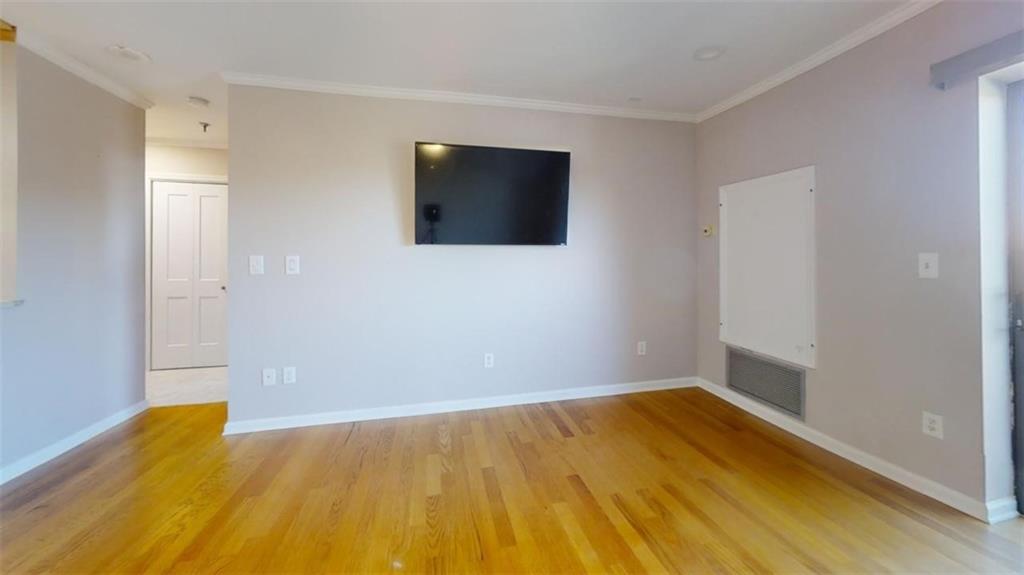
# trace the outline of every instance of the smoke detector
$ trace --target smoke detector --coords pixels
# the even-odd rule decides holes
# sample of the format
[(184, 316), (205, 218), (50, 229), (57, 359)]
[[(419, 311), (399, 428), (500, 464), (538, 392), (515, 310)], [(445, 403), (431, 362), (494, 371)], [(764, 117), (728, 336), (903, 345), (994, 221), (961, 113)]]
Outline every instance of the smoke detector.
[(705, 62), (715, 60), (721, 57), (726, 52), (726, 48), (723, 46), (705, 46), (697, 49), (693, 55), (694, 60)]

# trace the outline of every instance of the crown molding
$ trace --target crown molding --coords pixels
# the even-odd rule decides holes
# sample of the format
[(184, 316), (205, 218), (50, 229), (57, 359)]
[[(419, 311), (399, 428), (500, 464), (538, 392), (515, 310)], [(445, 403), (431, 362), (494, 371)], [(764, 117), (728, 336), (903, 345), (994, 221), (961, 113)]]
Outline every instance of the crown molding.
[(853, 32), (818, 52), (772, 76), (753, 85), (695, 115), (695, 122), (702, 122), (754, 98), (798, 76), (819, 66), (899, 25), (938, 4), (942, 0), (915, 0), (907, 3)]
[(195, 148), (227, 150), (228, 146), (227, 142), (218, 140), (210, 141), (179, 138), (157, 137), (146, 137), (146, 145)]
[(696, 114), (591, 105), (467, 93), (372, 86), (233, 72), (222, 72), (222, 77), (227, 84), (369, 97), (468, 104), (641, 119), (693, 123), (700, 123), (752, 99), (851, 50), (939, 4), (943, 0), (911, 0), (876, 20), (858, 29), (816, 53), (770, 77), (763, 80)]
[(581, 104), (470, 93), (372, 86), (233, 72), (223, 72), (222, 77), (227, 84), (236, 85), (378, 98), (453, 103), (489, 106), (638, 119), (692, 123), (696, 120), (693, 114)]
[[(454, 103), (649, 120), (695, 123), (702, 122), (754, 98), (874, 38), (938, 4), (941, 0), (914, 0), (903, 5), (805, 59), (696, 114), (561, 102), (470, 93), (373, 86), (234, 72), (223, 72), (222, 77), (227, 84), (378, 98)], [(71, 73), (142, 109), (149, 109), (154, 104), (137, 92), (124, 86), (55, 47), (39, 36), (20, 29), (17, 43)], [(170, 145), (190, 145), (194, 147), (221, 147), (217, 145), (178, 142)]]
[(55, 47), (43, 38), (26, 30), (21, 29), (16, 43), (72, 74), (144, 110), (155, 105), (137, 92), (120, 84), (112, 79)]

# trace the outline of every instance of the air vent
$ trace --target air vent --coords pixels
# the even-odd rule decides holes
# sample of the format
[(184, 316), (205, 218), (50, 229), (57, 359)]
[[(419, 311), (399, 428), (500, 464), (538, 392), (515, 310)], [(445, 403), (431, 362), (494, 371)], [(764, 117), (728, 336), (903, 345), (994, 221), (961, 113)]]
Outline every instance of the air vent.
[(730, 347), (728, 351), (727, 364), (727, 386), (788, 414), (803, 419), (804, 415), (804, 370), (779, 363)]

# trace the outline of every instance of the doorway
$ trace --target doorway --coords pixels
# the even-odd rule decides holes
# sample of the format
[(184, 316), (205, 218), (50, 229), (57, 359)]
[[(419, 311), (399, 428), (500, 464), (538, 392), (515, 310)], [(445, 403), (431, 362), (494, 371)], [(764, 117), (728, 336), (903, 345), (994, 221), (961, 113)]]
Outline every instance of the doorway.
[(150, 405), (156, 406), (219, 402), (227, 401), (227, 301), (230, 291), (227, 272), (228, 154), (226, 149), (149, 141), (146, 147), (146, 348), (147, 352), (146, 397)]
[(1024, 75), (1024, 63), (979, 76), (977, 81), (979, 102), (978, 123), (981, 300), (982, 352), (982, 427), (985, 500), (987, 520), (994, 523), (1018, 516), (1022, 461), (1020, 452), (1022, 431), (1019, 419), (1024, 378), (1024, 275), (1024, 194), (1021, 189), (1020, 174), (1019, 122), (1020, 82)]

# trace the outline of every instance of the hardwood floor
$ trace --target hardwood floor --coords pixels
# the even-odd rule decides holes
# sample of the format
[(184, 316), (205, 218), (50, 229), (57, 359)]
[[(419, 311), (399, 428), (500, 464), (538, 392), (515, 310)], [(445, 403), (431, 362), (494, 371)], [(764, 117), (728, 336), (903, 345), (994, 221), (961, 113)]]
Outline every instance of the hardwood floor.
[(651, 393), (222, 437), (223, 404), (156, 408), (3, 488), (0, 498), (0, 566), (4, 572), (464, 572), (765, 573), (769, 572), (1024, 572), (1024, 519), (990, 527), (794, 438), (696, 388)]

